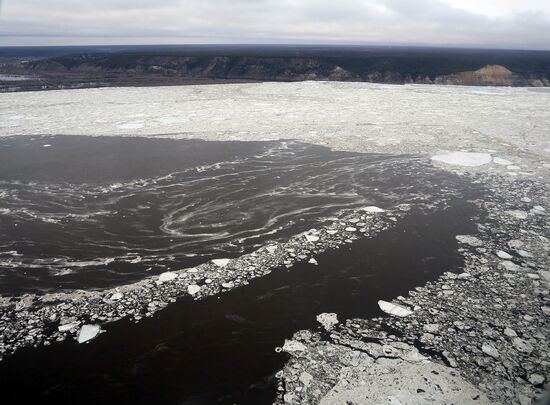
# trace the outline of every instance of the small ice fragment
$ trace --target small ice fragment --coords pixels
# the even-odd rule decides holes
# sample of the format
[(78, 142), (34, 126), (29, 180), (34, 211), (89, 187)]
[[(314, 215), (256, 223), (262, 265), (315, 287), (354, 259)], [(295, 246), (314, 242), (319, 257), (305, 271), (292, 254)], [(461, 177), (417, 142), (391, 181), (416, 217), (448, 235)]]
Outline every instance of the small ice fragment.
[(61, 332), (65, 332), (73, 329), (77, 327), (78, 327), (79, 324), (75, 322), (76, 323), (72, 323), (61, 325), (58, 326), (58, 331)]
[(509, 271), (517, 271), (521, 269), (521, 267), (511, 261), (506, 260), (506, 261), (501, 262), (500, 265)]
[(379, 300), (378, 303), (379, 306), (382, 311), (388, 314), (400, 317), (405, 317), (410, 315), (414, 312), (400, 305), (394, 304), (390, 302)]
[(508, 254), (508, 253), (501, 250), (500, 250), (496, 253), (499, 258), (506, 260), (510, 260), (514, 257), (512, 255)]
[(366, 207), (365, 207), (361, 210), (371, 213), (381, 213), (385, 212), (385, 210), (380, 208), (376, 206), (368, 206)]
[(46, 148), (53, 146), (50, 144), (44, 144), (43, 147)]
[(354, 227), (346, 227), (345, 230), (347, 232), (355, 232), (358, 230)]
[(339, 323), (336, 313), (323, 313), (318, 315), (317, 315), (316, 319), (323, 327), (326, 331), (330, 331), (333, 327)]
[(198, 293), (201, 289), (201, 287), (197, 285), (189, 285), (187, 290), (190, 295), (194, 295)]
[(333, 229), (330, 229), (326, 230), (327, 234), (332, 235), (334, 235), (338, 233), (338, 230)]
[(495, 164), (502, 165), (511, 165), (514, 163), (508, 160), (496, 157), (492, 159)]
[(494, 358), (498, 358), (499, 357), (499, 353), (497, 349), (493, 346), (489, 344), (485, 343), (482, 346), (482, 351), (489, 356)]
[(123, 298), (123, 294), (119, 292), (117, 292), (113, 294), (110, 299), (111, 301), (115, 301), (119, 300)]
[(234, 283), (230, 282), (225, 282), (227, 283), (222, 283), (221, 286), (226, 289), (230, 289), (234, 287)]
[(306, 351), (307, 349), (305, 345), (297, 341), (291, 340), (285, 340), (285, 342), (282, 348), (283, 351), (291, 353), (292, 352), (302, 351)]
[(506, 213), (518, 219), (525, 219), (528, 217), (528, 213), (524, 211), (518, 210), (508, 210), (510, 211), (506, 211)]
[(517, 251), (517, 252), (521, 257), (528, 258), (532, 257), (532, 254), (524, 250), (520, 249), (518, 250)]
[(162, 283), (171, 281), (177, 278), (178, 276), (176, 273), (172, 272), (165, 272), (161, 274), (160, 273), (157, 283)]
[(219, 267), (226, 267), (227, 265), (230, 261), (230, 259), (214, 259), (213, 258), (212, 263)]
[(454, 238), (456, 238), (456, 240), (460, 242), (474, 247), (478, 247), (483, 246), (483, 241), (478, 238), (474, 236), (468, 235), (458, 235)]
[(311, 258), (308, 262), (309, 264), (318, 265), (318, 263), (316, 259), (315, 258)]
[(317, 242), (319, 239), (319, 237), (314, 235), (306, 234), (305, 233), (305, 237), (308, 242)]
[(93, 339), (100, 333), (101, 329), (99, 325), (84, 325), (81, 329), (79, 335), (77, 339), (78, 343), (84, 343), (88, 341)]
[(464, 152), (458, 151), (439, 154), (431, 157), (431, 160), (447, 164), (463, 166), (472, 167), (479, 166), (490, 163), (492, 160), (491, 154), (486, 153)]

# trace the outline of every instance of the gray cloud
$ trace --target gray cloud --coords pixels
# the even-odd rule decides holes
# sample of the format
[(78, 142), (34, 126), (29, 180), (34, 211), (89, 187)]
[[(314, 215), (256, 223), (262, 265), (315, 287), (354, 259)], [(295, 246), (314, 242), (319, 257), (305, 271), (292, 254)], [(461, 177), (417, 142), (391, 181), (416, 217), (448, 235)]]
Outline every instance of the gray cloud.
[(475, 1), (437, 0), (169, 0), (160, 1), (138, 0), (14, 0), (0, 0), (0, 43), (8, 45), (25, 44), (103, 44), (154, 43), (346, 43), (419, 44), (550, 49), (550, 2), (538, 0), (488, 0), (480, 8)]

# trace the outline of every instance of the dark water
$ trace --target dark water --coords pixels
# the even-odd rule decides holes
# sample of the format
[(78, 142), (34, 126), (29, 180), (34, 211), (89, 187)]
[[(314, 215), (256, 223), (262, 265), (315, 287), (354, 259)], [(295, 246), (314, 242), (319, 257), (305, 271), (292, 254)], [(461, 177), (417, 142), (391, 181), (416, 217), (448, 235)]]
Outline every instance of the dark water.
[(320, 216), (328, 216), (341, 209), (373, 204), (388, 208), (397, 203), (438, 200), (441, 196), (461, 192), (457, 180), (432, 168), (419, 157), (370, 155), (334, 152), (322, 147), (296, 142), (209, 142), (190, 140), (68, 136), (42, 137), (20, 136), (0, 139), (0, 294), (105, 287), (127, 283), (150, 275), (197, 265), (213, 258), (238, 256), (262, 245), (268, 240), (283, 239), (317, 225)]
[(109, 326), (107, 332), (86, 346), (68, 342), (48, 347), (22, 350), (0, 362), (1, 401), (6, 404), (40, 403), (51, 404), (267, 404), (272, 402), (276, 391), (271, 376), (283, 366), (287, 355), (274, 353), (274, 348), (279, 346), (297, 330), (316, 327), (315, 316), (322, 312), (337, 312), (341, 319), (352, 317), (370, 317), (379, 314), (377, 300), (394, 298), (446, 271), (457, 271), (462, 263), (457, 253), (455, 234), (473, 232), (476, 213), (473, 207), (458, 198), (447, 209), (431, 214), (414, 211), (394, 228), (385, 231), (374, 239), (360, 239), (341, 249), (316, 256), (320, 266), (300, 263), (289, 271), (281, 269), (228, 293), (198, 301), (181, 300), (162, 311), (155, 317), (137, 324), (121, 321)]

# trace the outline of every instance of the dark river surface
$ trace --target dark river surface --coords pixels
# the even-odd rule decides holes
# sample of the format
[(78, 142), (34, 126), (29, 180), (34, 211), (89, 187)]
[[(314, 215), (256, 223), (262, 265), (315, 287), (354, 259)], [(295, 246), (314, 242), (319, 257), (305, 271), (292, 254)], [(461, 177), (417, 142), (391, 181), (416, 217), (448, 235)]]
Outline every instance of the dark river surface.
[[(282, 239), (318, 224), (318, 219), (346, 208), (374, 205), (389, 207), (399, 203), (412, 203), (412, 210), (395, 226), (370, 239), (365, 237), (345, 246), (316, 256), (319, 266), (299, 262), (290, 269), (280, 269), (229, 292), (197, 301), (184, 298), (137, 324), (124, 320), (105, 326), (106, 332), (89, 344), (80, 345), (69, 341), (45, 347), (22, 349), (0, 362), (0, 383), (2, 404), (270, 404), (275, 397), (274, 373), (283, 367), (287, 355), (273, 351), (298, 330), (316, 328), (315, 316), (323, 312), (336, 312), (340, 319), (381, 315), (376, 303), (380, 299), (390, 300), (448, 271), (460, 271), (461, 262), (455, 235), (472, 233), (481, 214), (468, 200), (482, 196), (483, 191), (461, 178), (432, 168), (424, 159), (412, 156), (387, 156), (344, 153), (297, 142), (216, 142), (104, 137), (17, 137), (0, 139), (0, 271), (1, 293), (99, 287), (120, 284), (170, 269), (184, 268), (217, 257), (237, 256), (274, 239)], [(445, 208), (425, 209), (443, 198), (447, 201)]]
[(317, 225), (320, 216), (328, 216), (341, 209), (370, 205), (389, 207), (397, 203), (433, 199), (456, 187), (455, 181), (417, 158), (411, 157), (335, 152), (323, 147), (297, 142), (208, 142), (196, 140), (74, 136), (36, 137), (21, 136), (0, 139), (0, 294), (55, 291), (79, 288), (100, 288), (129, 283), (154, 274), (194, 266), (214, 258), (238, 256), (256, 249), (269, 240), (283, 239)]

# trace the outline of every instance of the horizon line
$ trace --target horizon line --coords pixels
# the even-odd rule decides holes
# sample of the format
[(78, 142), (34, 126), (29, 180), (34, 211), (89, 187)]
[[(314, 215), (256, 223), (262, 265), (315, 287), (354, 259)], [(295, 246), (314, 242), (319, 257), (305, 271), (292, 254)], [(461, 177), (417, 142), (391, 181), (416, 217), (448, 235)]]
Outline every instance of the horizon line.
[(550, 52), (550, 48), (531, 48), (495, 47), (480, 45), (433, 44), (398, 44), (394, 43), (382, 44), (363, 43), (365, 44), (351, 43), (284, 43), (279, 43), (157, 43), (151, 44), (143, 43), (121, 44), (70, 44), (48, 45), (0, 45), (0, 49), (5, 48), (82, 48), (105, 47), (204, 47), (307, 47), (341, 47), (356, 48), (361, 47), (386, 48), (417, 48), (440, 49), (503, 51)]

